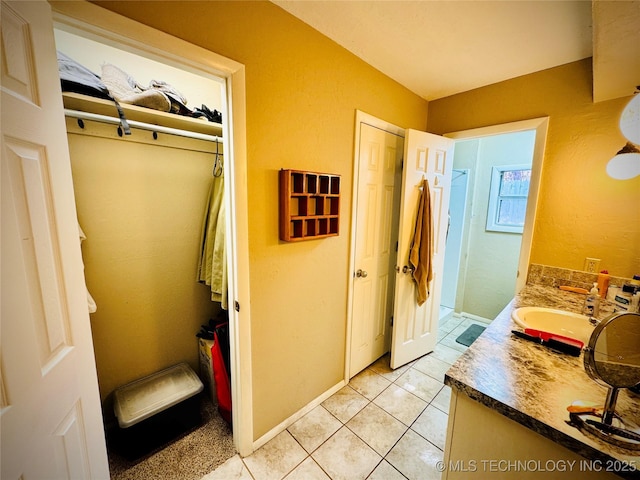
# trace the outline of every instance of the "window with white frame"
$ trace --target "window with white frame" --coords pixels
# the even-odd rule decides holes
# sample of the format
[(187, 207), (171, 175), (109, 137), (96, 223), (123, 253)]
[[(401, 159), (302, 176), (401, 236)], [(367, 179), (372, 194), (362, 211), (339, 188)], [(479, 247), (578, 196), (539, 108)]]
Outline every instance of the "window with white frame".
[(492, 167), (492, 173), (486, 229), (488, 231), (515, 233), (523, 233), (527, 201), (531, 175), (531, 165), (509, 165), (507, 166), (496, 166)]

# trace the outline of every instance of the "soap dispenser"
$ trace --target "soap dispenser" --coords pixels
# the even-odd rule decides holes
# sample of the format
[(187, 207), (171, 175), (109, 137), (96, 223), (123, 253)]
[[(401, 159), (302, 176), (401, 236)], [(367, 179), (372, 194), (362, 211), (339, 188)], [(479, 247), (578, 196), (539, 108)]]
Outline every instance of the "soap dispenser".
[(582, 313), (589, 317), (597, 317), (599, 312), (599, 294), (598, 287), (596, 282), (594, 282), (590, 292), (586, 297)]

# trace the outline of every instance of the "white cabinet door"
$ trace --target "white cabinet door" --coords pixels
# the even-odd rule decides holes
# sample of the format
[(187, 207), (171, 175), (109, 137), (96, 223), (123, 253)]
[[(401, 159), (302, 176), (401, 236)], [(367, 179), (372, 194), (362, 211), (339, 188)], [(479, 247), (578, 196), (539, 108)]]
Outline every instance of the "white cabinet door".
[(2, 92), (1, 173), (2, 230), (1, 235), (1, 353), (0, 383), (1, 477), (6, 479), (29, 478), (109, 479), (109, 473), (82, 263), (70, 165), (57, 64), (50, 7), (46, 1), (36, 2), (2, 2), (1, 11)]
[[(437, 341), (437, 329), (443, 274), (449, 200), (453, 162), (453, 140), (435, 135), (414, 130), (406, 130), (400, 213), (398, 250), (394, 308), (394, 324), (392, 332), (391, 359), (391, 368), (397, 368), (433, 350)], [(416, 285), (409, 270), (408, 257), (413, 235), (421, 184), (424, 177), (429, 181), (433, 224), (433, 278), (430, 284), (430, 294), (426, 302), (421, 306), (416, 305)]]

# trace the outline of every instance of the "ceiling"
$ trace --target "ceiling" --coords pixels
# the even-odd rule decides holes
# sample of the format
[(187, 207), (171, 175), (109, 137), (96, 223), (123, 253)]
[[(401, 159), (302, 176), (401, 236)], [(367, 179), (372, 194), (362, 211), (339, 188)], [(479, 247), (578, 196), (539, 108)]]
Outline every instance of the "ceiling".
[(589, 0), (570, 1), (550, 0), (471, 1), (453, 0), (271, 0), (276, 4), (426, 100), (433, 100), (593, 56), (594, 88), (594, 102), (632, 95), (640, 80), (640, 0), (627, 1)]

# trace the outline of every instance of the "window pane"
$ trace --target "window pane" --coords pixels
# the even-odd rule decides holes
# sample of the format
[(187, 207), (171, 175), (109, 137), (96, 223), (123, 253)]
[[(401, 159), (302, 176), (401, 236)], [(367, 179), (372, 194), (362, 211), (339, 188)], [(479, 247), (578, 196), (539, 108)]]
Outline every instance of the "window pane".
[(505, 197), (499, 199), (497, 218), (497, 224), (501, 225), (518, 226), (523, 226), (525, 217), (527, 198), (516, 197), (514, 198)]
[(486, 231), (492, 231), (510, 233), (523, 233), (529, 187), (531, 180), (531, 165), (510, 165), (492, 166), (492, 173), (487, 216)]
[(510, 170), (502, 172), (502, 176), (500, 184), (500, 196), (527, 196), (531, 177), (531, 169), (526, 170)]

